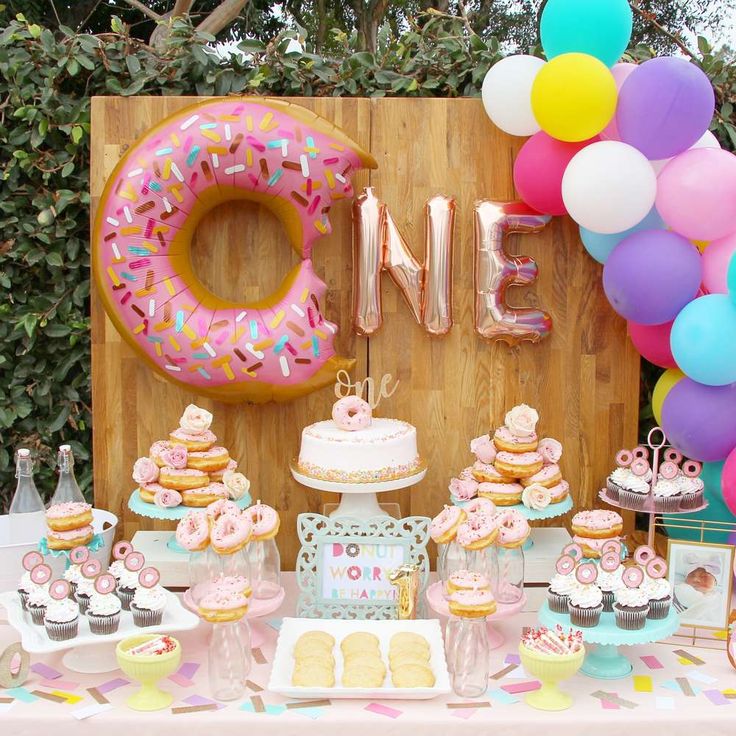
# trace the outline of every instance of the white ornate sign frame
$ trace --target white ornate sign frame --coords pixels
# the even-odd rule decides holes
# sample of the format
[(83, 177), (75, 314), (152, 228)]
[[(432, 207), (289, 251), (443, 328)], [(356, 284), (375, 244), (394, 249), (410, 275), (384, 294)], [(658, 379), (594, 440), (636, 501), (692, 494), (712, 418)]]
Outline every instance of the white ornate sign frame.
[(302, 546), (297, 559), (297, 577), (300, 593), (297, 609), (297, 616), (314, 618), (367, 619), (396, 619), (396, 605), (395, 601), (358, 600), (325, 598), (322, 593), (321, 551), (324, 544), (359, 542), (373, 544), (400, 545), (404, 550), (404, 563), (419, 564), (420, 576), (419, 600), (422, 601), (429, 574), (429, 558), (426, 547), (429, 537), (430, 518), (415, 516), (398, 519), (388, 516), (380, 516), (365, 520), (348, 517), (329, 517), (314, 513), (301, 513), (298, 518), (298, 534)]

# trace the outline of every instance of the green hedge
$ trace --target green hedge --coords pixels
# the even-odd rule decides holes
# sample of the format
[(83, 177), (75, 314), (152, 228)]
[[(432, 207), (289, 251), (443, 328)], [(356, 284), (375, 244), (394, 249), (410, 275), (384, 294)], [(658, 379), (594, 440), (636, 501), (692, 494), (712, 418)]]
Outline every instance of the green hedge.
[[(19, 17), (0, 33), (0, 287), (0, 505), (7, 503), (14, 487), (12, 449), (29, 445), (41, 460), (39, 488), (48, 495), (52, 490), (55, 447), (70, 441), (79, 459), (79, 480), (85, 489), (91, 485), (90, 337), (89, 332), (89, 173), (90, 97), (94, 95), (202, 95), (253, 94), (320, 96), (380, 96), (387, 95), (451, 97), (477, 95), (487, 68), (501, 57), (497, 40), (469, 36), (460, 22), (437, 18), (392, 40), (379, 55), (352, 51), (346, 36), (335, 35), (343, 53), (327, 60), (311, 54), (285, 54), (290, 39), (285, 35), (267, 46), (253, 40), (239, 44), (244, 54), (224, 61), (207, 48), (213, 39), (179, 23), (165, 54), (157, 54), (148, 46), (130, 38), (116, 18), (110, 33), (96, 36), (78, 35), (63, 27), (57, 35)], [(736, 73), (724, 58), (701, 46), (701, 63), (718, 89), (720, 119), (716, 132), (731, 149), (736, 145), (733, 110)], [(642, 47), (631, 53), (645, 59), (650, 52)]]

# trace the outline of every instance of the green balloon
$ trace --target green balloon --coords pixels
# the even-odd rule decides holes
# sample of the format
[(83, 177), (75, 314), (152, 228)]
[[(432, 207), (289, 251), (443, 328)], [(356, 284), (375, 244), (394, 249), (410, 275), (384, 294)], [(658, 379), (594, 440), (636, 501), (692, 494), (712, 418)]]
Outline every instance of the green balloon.
[(576, 52), (588, 54), (597, 58), (609, 67), (614, 65), (628, 46), (632, 30), (632, 12), (627, 0), (548, 0), (542, 14), (540, 27), (542, 45), (548, 60), (565, 53)]
[[(708, 507), (701, 511), (690, 514), (677, 515), (677, 519), (691, 519), (734, 523), (734, 516), (724, 502), (721, 489), (721, 478), (725, 460), (719, 462), (703, 463), (701, 477), (705, 487), (705, 498), (708, 502)], [(670, 538), (683, 540), (700, 541), (700, 529), (682, 529), (665, 524), (668, 533)], [(706, 531), (703, 537), (704, 542), (724, 544), (728, 542), (729, 531), (720, 532)]]

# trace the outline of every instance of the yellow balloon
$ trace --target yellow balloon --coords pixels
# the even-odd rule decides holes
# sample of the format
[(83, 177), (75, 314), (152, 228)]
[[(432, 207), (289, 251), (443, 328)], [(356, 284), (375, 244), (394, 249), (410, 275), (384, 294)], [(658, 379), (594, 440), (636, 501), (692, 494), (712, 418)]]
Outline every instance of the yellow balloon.
[(540, 127), (551, 136), (562, 141), (577, 142), (591, 138), (603, 130), (614, 116), (617, 102), (617, 87), (613, 76), (608, 68), (601, 61), (590, 55), (578, 53), (567, 53), (556, 57), (544, 65), (537, 74), (532, 86), (531, 97), (532, 110)]
[(672, 389), (679, 381), (685, 377), (684, 373), (678, 369), (672, 368), (666, 370), (660, 377), (655, 385), (652, 396), (652, 409), (657, 422), (661, 427), (662, 421), (662, 407), (667, 396)]

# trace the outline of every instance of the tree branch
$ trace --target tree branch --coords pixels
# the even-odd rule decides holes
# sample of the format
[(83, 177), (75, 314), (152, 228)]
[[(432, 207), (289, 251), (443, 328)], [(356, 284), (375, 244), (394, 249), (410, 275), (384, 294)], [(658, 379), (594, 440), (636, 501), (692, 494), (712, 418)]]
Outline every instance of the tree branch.
[(640, 6), (636, 0), (630, 0), (630, 4), (634, 12), (647, 23), (653, 26), (659, 32), (668, 38), (677, 45), (679, 49), (691, 59), (695, 61), (699, 60), (697, 55), (687, 46), (679, 35), (670, 31), (660, 24), (653, 13), (646, 11)]
[(138, 0), (124, 0), (127, 4), (134, 8), (138, 10), (149, 18), (155, 21), (159, 21), (163, 18)]
[(197, 30), (214, 35), (228, 26), (238, 17), (248, 0), (223, 0), (223, 2), (216, 8), (197, 26)]

